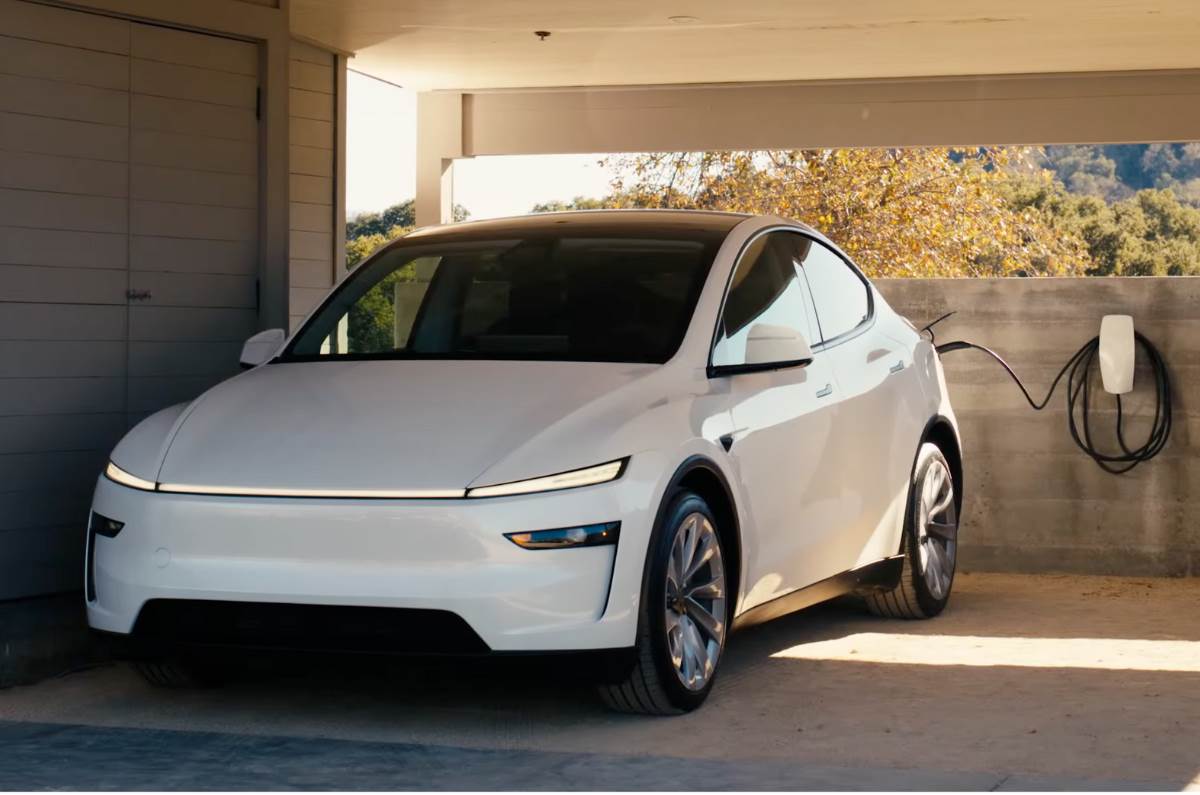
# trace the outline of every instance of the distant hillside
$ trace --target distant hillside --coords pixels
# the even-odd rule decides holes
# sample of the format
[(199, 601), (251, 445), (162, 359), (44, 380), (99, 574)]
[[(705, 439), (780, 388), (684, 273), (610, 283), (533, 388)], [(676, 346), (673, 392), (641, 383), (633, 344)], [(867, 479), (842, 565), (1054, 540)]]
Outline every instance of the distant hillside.
[(1182, 203), (1200, 208), (1200, 143), (1180, 144), (1094, 145), (1046, 146), (1044, 166), (1053, 171), (1070, 192), (1101, 197), (1110, 202), (1126, 199), (1142, 189), (1170, 189)]

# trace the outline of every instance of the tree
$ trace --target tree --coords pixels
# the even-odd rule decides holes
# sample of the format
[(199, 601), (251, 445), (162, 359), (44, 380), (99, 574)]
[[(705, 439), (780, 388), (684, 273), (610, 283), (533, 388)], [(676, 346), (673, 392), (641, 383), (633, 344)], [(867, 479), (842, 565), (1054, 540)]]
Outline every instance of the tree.
[(1185, 144), (1154, 144), (1147, 147), (1141, 159), (1143, 170), (1154, 187), (1172, 190), (1181, 201), (1192, 206), (1200, 206), (1200, 143), (1187, 143)]
[(595, 210), (610, 207), (610, 201), (602, 198), (592, 198), (577, 196), (570, 201), (554, 200), (537, 204), (530, 210), (530, 214), (583, 210)]
[(1102, 148), (1097, 146), (1047, 146), (1044, 151), (1044, 162), (1062, 182), (1070, 192), (1101, 197), (1110, 200), (1124, 198), (1132, 192), (1117, 175), (1117, 162), (1106, 155)]
[(1141, 190), (1128, 199), (1110, 204), (1098, 197), (1073, 195), (1061, 183), (1012, 180), (1009, 186), (1009, 198), (1015, 209), (1038, 212), (1048, 226), (1083, 239), (1089, 262), (1087, 275), (1114, 275), (1123, 276), (1200, 274), (1200, 210), (1182, 204), (1171, 190)]
[(1052, 179), (1032, 163), (1033, 150), (1021, 148), (960, 149), (930, 148), (897, 150), (864, 149), (644, 154), (614, 158), (605, 163), (617, 171), (608, 205), (715, 209), (792, 217), (813, 223), (845, 249), (872, 276), (982, 276), (1030, 273), (1069, 275), (1082, 272), (1088, 264), (1083, 240), (1068, 229), (1054, 227), (1035, 207), (1014, 207), (1004, 187), (1013, 170), (1029, 171), (1046, 184)]
[[(348, 322), (349, 351), (366, 351), (385, 350), (391, 347), (394, 322), (394, 286), (397, 281), (412, 278), (412, 272), (396, 272), (388, 275), (351, 306)], [(347, 268), (352, 269), (381, 247), (411, 230), (412, 226), (394, 226), (384, 232), (360, 235), (347, 241)]]
[[(411, 199), (391, 206), (379, 212), (358, 214), (349, 219), (346, 226), (347, 240), (353, 240), (363, 236), (386, 234), (397, 228), (412, 228), (415, 224), (415, 200)], [(467, 220), (470, 212), (460, 205), (455, 205), (453, 209), (453, 220), (457, 222)]]

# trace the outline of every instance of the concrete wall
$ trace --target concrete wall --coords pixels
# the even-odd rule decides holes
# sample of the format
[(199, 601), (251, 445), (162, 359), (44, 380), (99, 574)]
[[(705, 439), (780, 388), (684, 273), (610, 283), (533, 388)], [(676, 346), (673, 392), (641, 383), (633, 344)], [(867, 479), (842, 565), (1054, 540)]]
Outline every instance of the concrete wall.
[[(893, 306), (920, 327), (952, 309), (959, 313), (936, 327), (938, 342), (962, 338), (989, 346), (1005, 357), (1040, 401), (1056, 373), (1078, 348), (1098, 333), (1100, 318), (1105, 313), (1131, 313), (1137, 328), (1154, 342), (1167, 361), (1173, 381), (1175, 422), (1167, 448), (1156, 458), (1125, 475), (1109, 475), (1075, 447), (1067, 427), (1065, 383), (1042, 413), (1031, 410), (1007, 375), (987, 355), (974, 351), (951, 352), (943, 358), (951, 395), (961, 423), (966, 463), (966, 505), (962, 534), (961, 563), (968, 570), (1200, 576), (1200, 408), (1197, 404), (1200, 370), (1200, 278), (1012, 279), (879, 280), (875, 283)], [(1144, 440), (1154, 387), (1140, 352), (1134, 392), (1124, 404), (1135, 413), (1126, 438), (1135, 444)], [(1094, 416), (1100, 442), (1115, 449), (1113, 399), (1102, 391)]]

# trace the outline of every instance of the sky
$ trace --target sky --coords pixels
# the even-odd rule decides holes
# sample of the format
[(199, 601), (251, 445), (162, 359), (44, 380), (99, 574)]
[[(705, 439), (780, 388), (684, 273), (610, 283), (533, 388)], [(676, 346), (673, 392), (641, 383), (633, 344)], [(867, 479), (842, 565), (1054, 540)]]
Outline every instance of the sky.
[[(350, 70), (347, 77), (347, 215), (362, 212), (377, 211), (415, 196), (415, 148), (416, 114), (415, 93)], [(569, 200), (577, 196), (597, 197), (608, 193), (609, 174), (597, 164), (601, 155), (566, 155), (487, 157), (458, 160), (454, 168), (454, 200), (477, 219), (525, 214), (536, 204), (556, 199)]]

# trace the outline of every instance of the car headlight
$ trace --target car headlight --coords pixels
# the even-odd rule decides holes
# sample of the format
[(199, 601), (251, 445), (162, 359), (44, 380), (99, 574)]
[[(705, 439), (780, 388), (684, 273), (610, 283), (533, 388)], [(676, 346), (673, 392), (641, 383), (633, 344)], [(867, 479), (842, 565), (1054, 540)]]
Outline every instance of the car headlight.
[(110, 461), (107, 466), (104, 472), (105, 476), (117, 483), (129, 487), (141, 490), (154, 491), (158, 485), (155, 482), (142, 479), (123, 470)]
[(535, 531), (509, 533), (505, 534), (506, 538), (522, 548), (531, 550), (554, 549), (589, 546), (615, 545), (619, 539), (620, 522), (605, 523)]
[(594, 466), (536, 478), (468, 489), (466, 496), (470, 498), (505, 496), (562, 490), (603, 483), (618, 479), (624, 471), (629, 458), (625, 458)]

